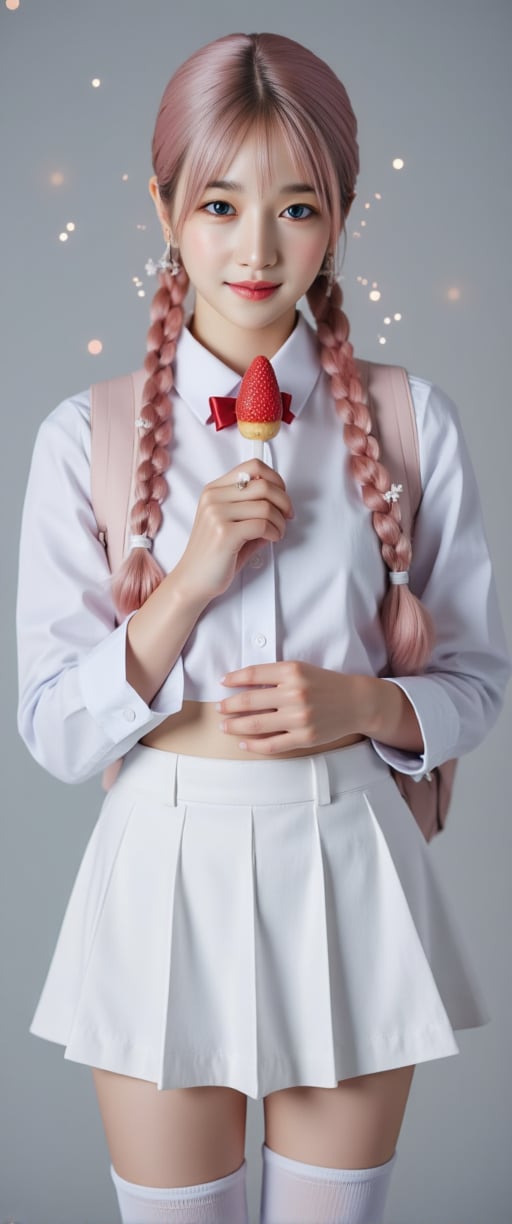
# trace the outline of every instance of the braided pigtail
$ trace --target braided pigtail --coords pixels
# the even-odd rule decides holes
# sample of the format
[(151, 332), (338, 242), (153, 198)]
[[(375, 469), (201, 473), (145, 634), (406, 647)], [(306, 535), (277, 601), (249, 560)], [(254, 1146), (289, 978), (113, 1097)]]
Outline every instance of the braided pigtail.
[[(390, 488), (390, 475), (379, 459), (379, 445), (372, 433), (372, 420), (368, 406), (363, 397), (362, 387), (349, 338), (350, 323), (342, 309), (343, 295), (340, 285), (335, 282), (329, 294), (327, 277), (319, 275), (308, 292), (307, 299), (317, 324), (317, 332), (321, 347), (322, 366), (329, 375), (337, 412), (343, 422), (343, 436), (350, 453), (351, 471), (362, 487), (362, 498), (372, 513), (372, 523), (381, 543), (382, 557), (389, 571), (399, 573), (409, 570), (412, 553), (411, 540), (402, 528), (399, 504), (386, 499), (383, 494)], [(380, 614), (391, 669), (394, 674), (411, 674), (423, 670), (434, 646), (435, 632), (431, 616), (405, 583), (398, 585), (390, 582), (382, 603)]]
[[(145, 535), (153, 540), (162, 522), (161, 504), (168, 492), (168, 484), (162, 473), (169, 467), (170, 459), (168, 448), (172, 436), (171, 403), (169, 393), (173, 385), (174, 373), (172, 364), (175, 356), (177, 339), (183, 327), (184, 317), (183, 303), (190, 282), (185, 271), (182, 267), (178, 274), (173, 276), (169, 272), (159, 271), (160, 285), (153, 298), (150, 312), (151, 322), (147, 337), (147, 354), (143, 363), (148, 377), (143, 387), (141, 419), (146, 423), (139, 438), (140, 461), (135, 475), (135, 500), (130, 512), (131, 534)], [(116, 609), (123, 617), (140, 607), (163, 580), (164, 573), (146, 547), (136, 547), (131, 549), (112, 579), (111, 590)]]

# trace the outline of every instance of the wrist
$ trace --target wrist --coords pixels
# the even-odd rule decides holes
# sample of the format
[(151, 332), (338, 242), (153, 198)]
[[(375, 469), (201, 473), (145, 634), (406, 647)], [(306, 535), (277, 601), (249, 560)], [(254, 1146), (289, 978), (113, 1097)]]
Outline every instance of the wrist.
[(382, 681), (372, 676), (360, 675), (354, 675), (353, 680), (355, 685), (354, 702), (354, 708), (356, 719), (355, 731), (369, 738), (378, 739), (384, 721), (383, 702), (381, 687)]
[(363, 676), (357, 678), (363, 682), (361, 689), (362, 700), (360, 708), (364, 728), (362, 732), (372, 739), (392, 747), (421, 754), (426, 751), (421, 728), (414, 707), (406, 692), (399, 685), (380, 678)]
[(164, 580), (172, 592), (173, 599), (180, 611), (187, 613), (195, 619), (199, 617), (209, 602), (208, 598), (195, 592), (188, 576), (181, 567), (181, 562), (178, 562), (174, 569), (169, 572)]

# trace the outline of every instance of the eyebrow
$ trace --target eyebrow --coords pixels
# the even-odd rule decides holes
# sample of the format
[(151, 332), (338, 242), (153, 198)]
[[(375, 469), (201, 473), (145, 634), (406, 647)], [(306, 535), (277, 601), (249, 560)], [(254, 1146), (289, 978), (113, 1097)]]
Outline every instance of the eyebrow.
[[(214, 189), (219, 189), (243, 193), (245, 189), (241, 183), (230, 180), (216, 180), (206, 184), (205, 190)], [(298, 192), (305, 193), (316, 194), (314, 189), (310, 184), (304, 183), (293, 183), (283, 186), (280, 191), (281, 195)]]

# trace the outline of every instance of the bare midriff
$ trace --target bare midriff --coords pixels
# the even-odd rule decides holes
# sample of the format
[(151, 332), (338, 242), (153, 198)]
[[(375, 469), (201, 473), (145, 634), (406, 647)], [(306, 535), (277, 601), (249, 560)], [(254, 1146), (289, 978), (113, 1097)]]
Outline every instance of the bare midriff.
[(219, 724), (224, 718), (227, 722), (232, 715), (224, 715), (217, 710), (214, 702), (185, 701), (180, 712), (170, 716), (156, 728), (143, 737), (140, 742), (144, 745), (166, 751), (192, 756), (231, 759), (281, 759), (314, 754), (350, 745), (368, 738), (359, 734), (350, 735), (330, 742), (292, 750), (285, 752), (260, 753), (239, 748), (239, 742), (250, 737), (239, 733), (235, 734), (221, 731)]

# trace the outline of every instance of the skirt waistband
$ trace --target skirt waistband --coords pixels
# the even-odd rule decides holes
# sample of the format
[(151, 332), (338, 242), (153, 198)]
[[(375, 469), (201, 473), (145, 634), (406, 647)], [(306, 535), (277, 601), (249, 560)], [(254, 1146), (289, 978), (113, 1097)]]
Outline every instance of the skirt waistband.
[(313, 800), (321, 804), (328, 804), (334, 795), (365, 786), (389, 776), (389, 768), (375, 751), (370, 741), (366, 740), (347, 747), (295, 758), (249, 761), (189, 756), (149, 747), (138, 742), (125, 757), (114, 789), (126, 784), (153, 796), (165, 804), (175, 807), (178, 801), (229, 804), (277, 804)]

